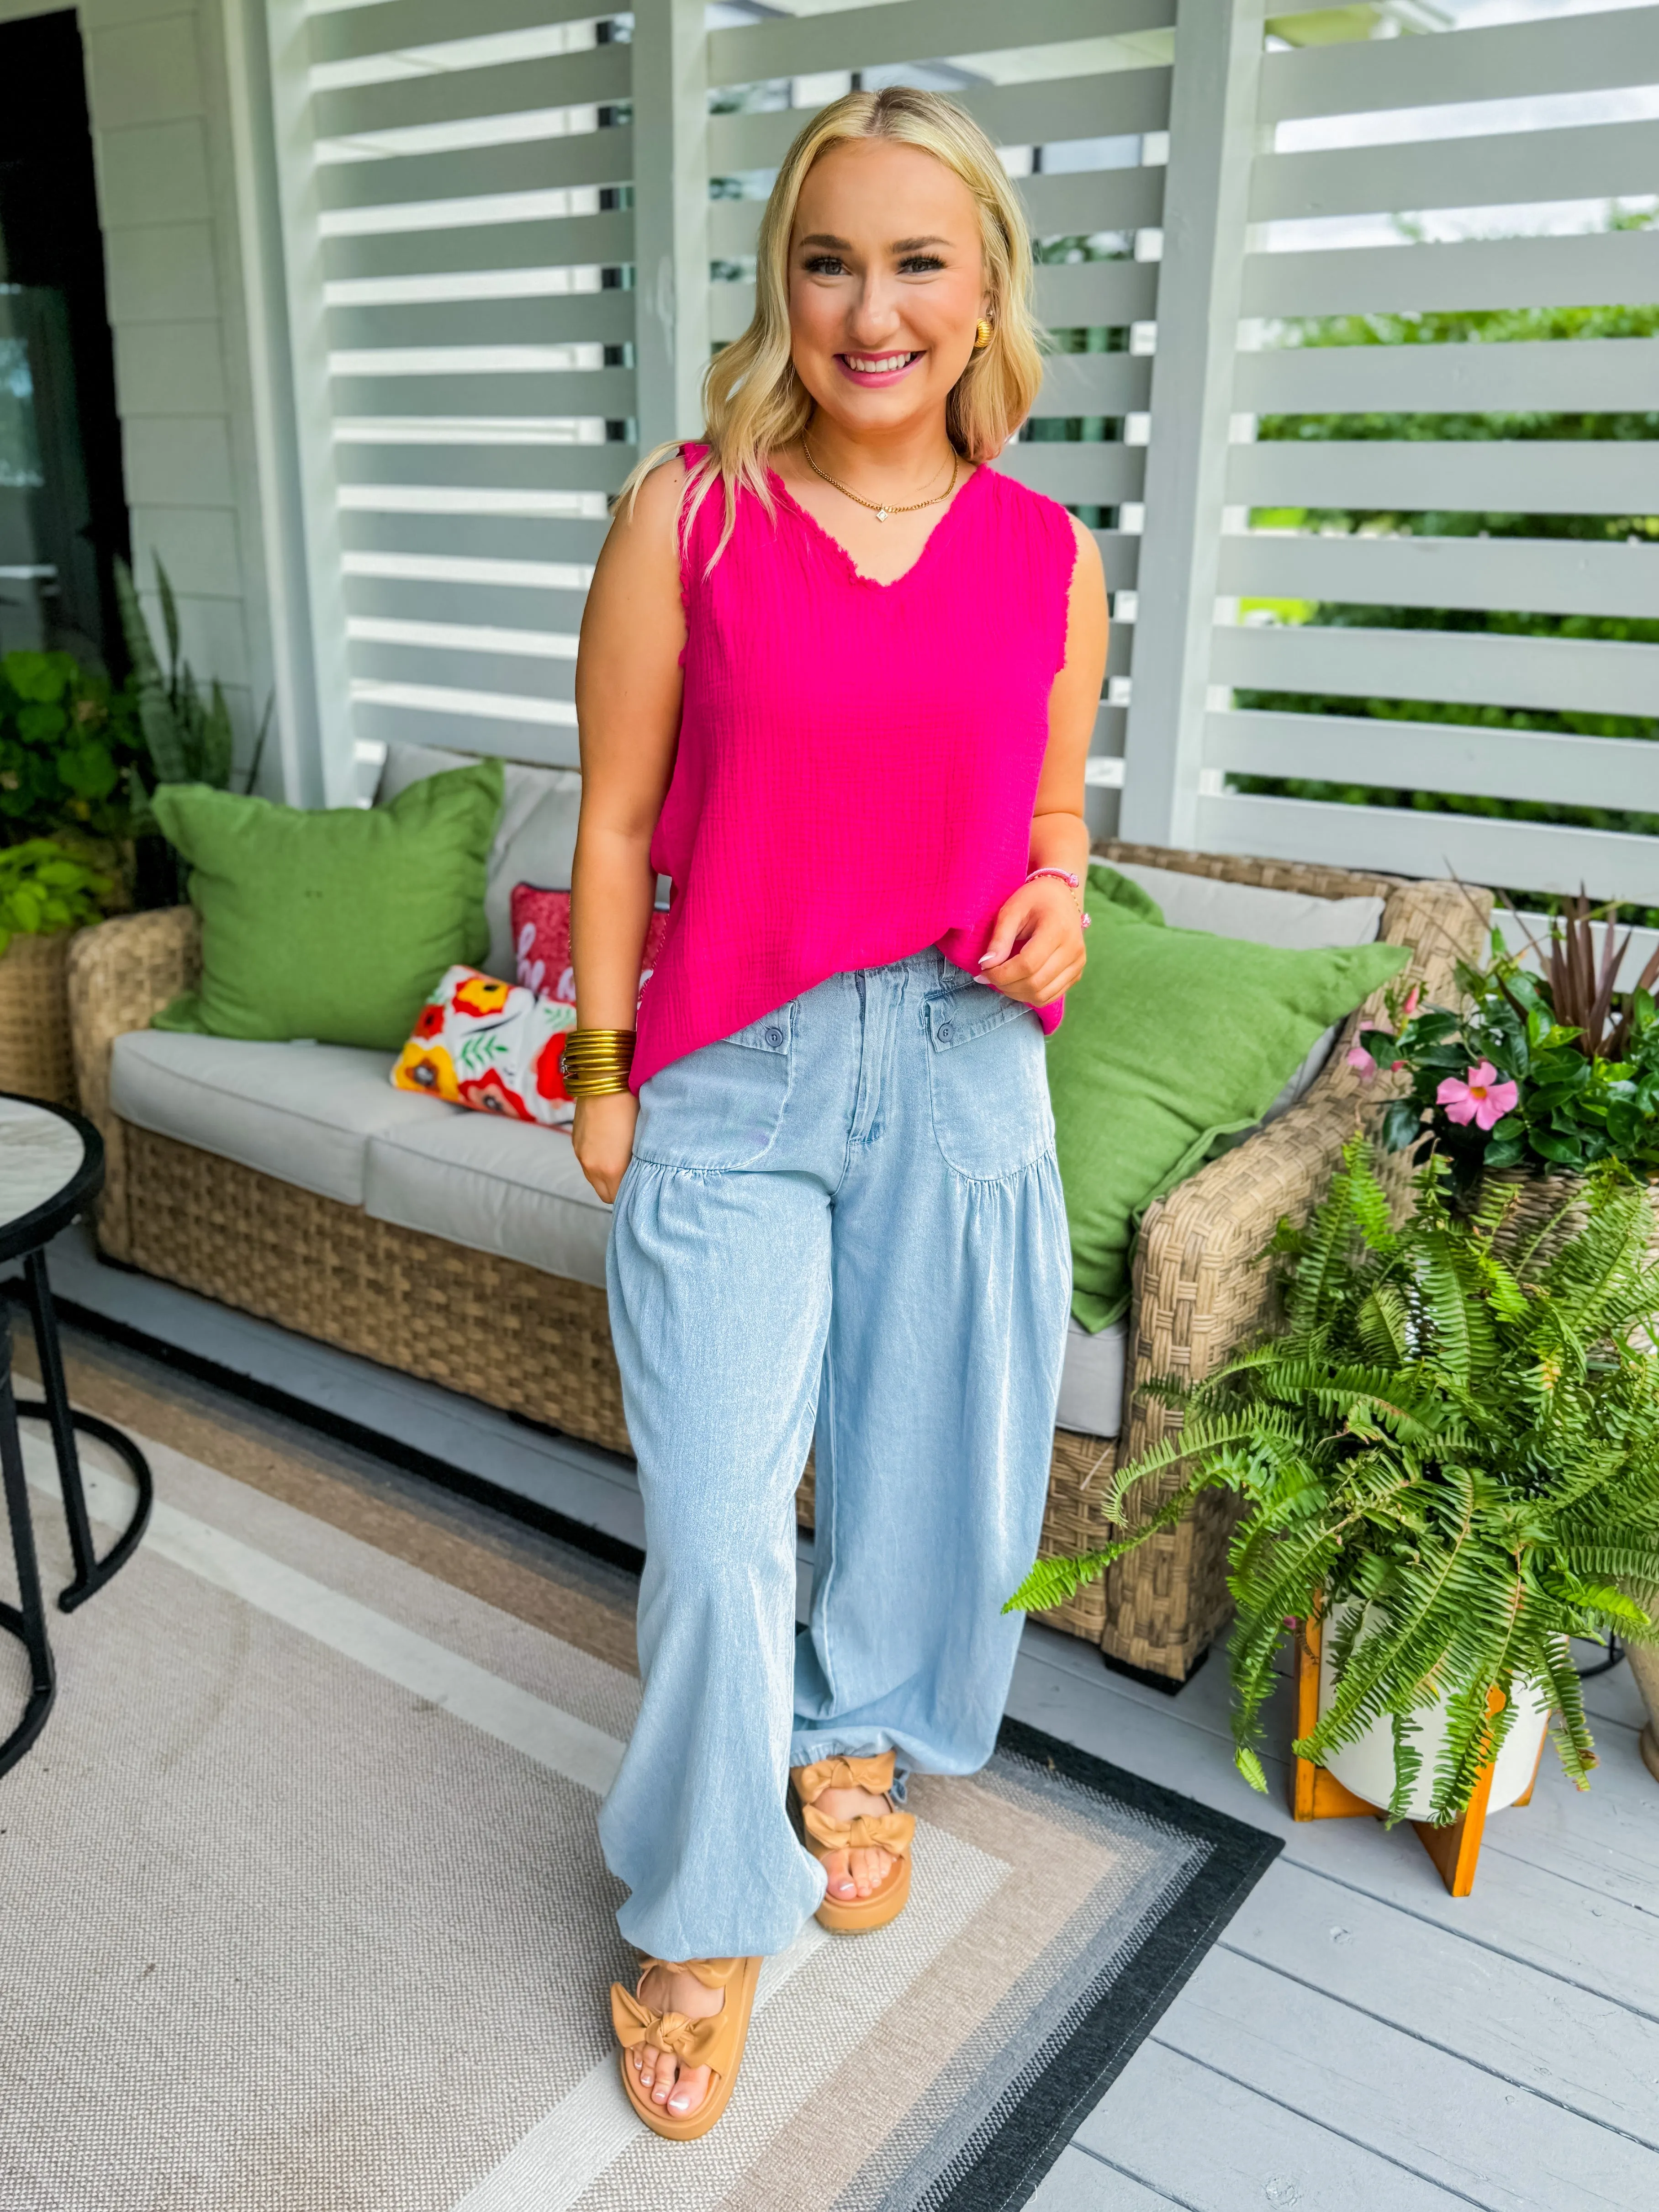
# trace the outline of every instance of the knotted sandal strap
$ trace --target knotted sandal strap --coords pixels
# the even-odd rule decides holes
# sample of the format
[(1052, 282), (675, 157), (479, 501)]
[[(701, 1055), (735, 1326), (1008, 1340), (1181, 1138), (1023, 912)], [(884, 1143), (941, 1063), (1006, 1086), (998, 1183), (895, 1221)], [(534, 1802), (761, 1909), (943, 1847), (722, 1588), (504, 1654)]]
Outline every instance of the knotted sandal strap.
[(905, 1813), (891, 1812), (878, 1815), (857, 1815), (849, 1821), (836, 1820), (809, 1803), (802, 1806), (801, 1820), (807, 1832), (822, 1848), (832, 1851), (860, 1848), (878, 1848), (898, 1858), (908, 1852), (915, 1831), (915, 1816)]
[(894, 1751), (890, 1750), (871, 1757), (836, 1757), (791, 1770), (791, 1781), (803, 1808), (812, 1806), (826, 1789), (859, 1788), (877, 1795), (886, 1795), (892, 1788), (896, 1759)]
[[(694, 2021), (675, 2011), (658, 2014), (619, 1984), (611, 1985), (613, 2030), (624, 2049), (643, 2045), (670, 2052), (687, 2068), (708, 2067), (720, 2075), (729, 2073), (734, 2055), (735, 2017), (729, 2003), (714, 2016)], [(656, 1966), (690, 1972), (706, 1987), (727, 1987), (744, 1962), (740, 1959), (672, 1962), (647, 1958), (641, 1965), (641, 1979)]]

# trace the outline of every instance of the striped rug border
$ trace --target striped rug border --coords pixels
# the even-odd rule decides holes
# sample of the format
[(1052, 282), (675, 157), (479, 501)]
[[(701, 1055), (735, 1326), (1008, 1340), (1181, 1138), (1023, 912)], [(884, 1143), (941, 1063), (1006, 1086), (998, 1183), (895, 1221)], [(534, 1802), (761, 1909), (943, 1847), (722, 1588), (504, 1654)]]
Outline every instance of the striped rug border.
[(1149, 1781), (1025, 1723), (1006, 1717), (1000, 1730), (998, 1752), (1038, 1766), (1053, 1768), (1092, 1791), (1208, 1845), (1203, 1862), (1170, 1905), (1158, 1914), (1133, 1953), (1103, 1971), (1087, 2012), (1041, 2055), (1036, 2078), (1004, 2112), (993, 2136), (968, 2171), (942, 2193), (931, 2193), (916, 2212), (1015, 2212), (1028, 2203), (1075, 2132), (1173, 2001), (1284, 1845), (1282, 1838)]

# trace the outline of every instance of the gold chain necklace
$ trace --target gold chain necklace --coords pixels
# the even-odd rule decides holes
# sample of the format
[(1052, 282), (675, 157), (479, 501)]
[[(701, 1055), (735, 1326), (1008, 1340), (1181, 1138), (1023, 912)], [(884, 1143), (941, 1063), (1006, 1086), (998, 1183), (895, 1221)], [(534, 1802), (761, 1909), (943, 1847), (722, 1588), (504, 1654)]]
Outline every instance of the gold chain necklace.
[(959, 458), (952, 449), (951, 481), (943, 492), (907, 505), (889, 507), (868, 501), (822, 469), (811, 453), (810, 446), (803, 434), (801, 440), (803, 453), (813, 471), (822, 480), (861, 507), (874, 514), (878, 522), (884, 522), (891, 515), (919, 511), (949, 497), (956, 487), (959, 467)]

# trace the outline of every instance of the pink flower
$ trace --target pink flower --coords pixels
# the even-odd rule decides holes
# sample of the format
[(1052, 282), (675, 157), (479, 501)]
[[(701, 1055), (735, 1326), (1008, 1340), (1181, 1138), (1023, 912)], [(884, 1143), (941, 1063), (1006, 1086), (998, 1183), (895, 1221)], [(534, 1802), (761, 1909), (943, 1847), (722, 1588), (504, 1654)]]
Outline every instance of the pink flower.
[(1499, 1120), (1514, 1109), (1518, 1102), (1518, 1086), (1511, 1080), (1499, 1081), (1492, 1062), (1485, 1060), (1469, 1069), (1467, 1084), (1449, 1076), (1442, 1081), (1437, 1093), (1437, 1103), (1446, 1109), (1449, 1120), (1463, 1126), (1473, 1121), (1482, 1132), (1490, 1131)]
[(1376, 1073), (1376, 1065), (1373, 1055), (1362, 1047), (1356, 1045), (1348, 1051), (1346, 1056), (1346, 1064), (1356, 1070), (1363, 1082), (1369, 1082)]
[(1407, 1023), (1415, 1016), (1420, 1000), (1421, 985), (1413, 985), (1404, 1003), (1401, 1012), (1401, 1020)]

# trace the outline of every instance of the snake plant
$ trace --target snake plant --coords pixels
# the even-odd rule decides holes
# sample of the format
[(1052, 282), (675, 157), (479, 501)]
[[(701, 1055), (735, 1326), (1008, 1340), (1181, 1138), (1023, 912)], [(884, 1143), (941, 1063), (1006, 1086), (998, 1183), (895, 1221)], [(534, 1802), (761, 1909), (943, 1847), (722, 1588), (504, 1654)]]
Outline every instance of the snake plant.
[[(1504, 1225), (1514, 1189), (1490, 1186), (1467, 1212), (1449, 1204), (1449, 1168), (1437, 1158), (1419, 1172), (1414, 1212), (1398, 1225), (1358, 1137), (1305, 1230), (1281, 1222), (1270, 1249), (1282, 1282), (1283, 1326), (1194, 1386), (1154, 1385), (1154, 1394), (1182, 1409), (1182, 1427), (1117, 1472), (1109, 1507), (1115, 1519), (1148, 1478), (1179, 1478), (1156, 1512), (1100, 1552), (1036, 1564), (1009, 1607), (1052, 1607), (1212, 1488), (1234, 1492), (1244, 1503), (1229, 1564), (1236, 1615), (1230, 1647), (1237, 1764), (1254, 1787), (1267, 1787), (1256, 1745), (1286, 1628), (1322, 1607), (1331, 1622), (1337, 1692), (1297, 1752), (1317, 1762), (1386, 1717), (1394, 1726), (1397, 1783), (1389, 1816), (1399, 1817), (1422, 1765), (1409, 1716), (1438, 1702), (1449, 1723), (1433, 1774), (1433, 1820), (1455, 1819), (1509, 1729), (1516, 1681), (1542, 1681), (1560, 1713), (1557, 1747), (1566, 1772), (1582, 1788), (1595, 1758), (1565, 1639), (1605, 1634), (1659, 1642), (1659, 1361), (1646, 1331), (1659, 1304), (1659, 1271), (1648, 1261), (1655, 1222), (1648, 1194), (1610, 1164), (1588, 1178), (1586, 1224), (1542, 1263), (1548, 1231), (1519, 1248)], [(1495, 1686), (1510, 1702), (1490, 1717), (1487, 1692)]]

